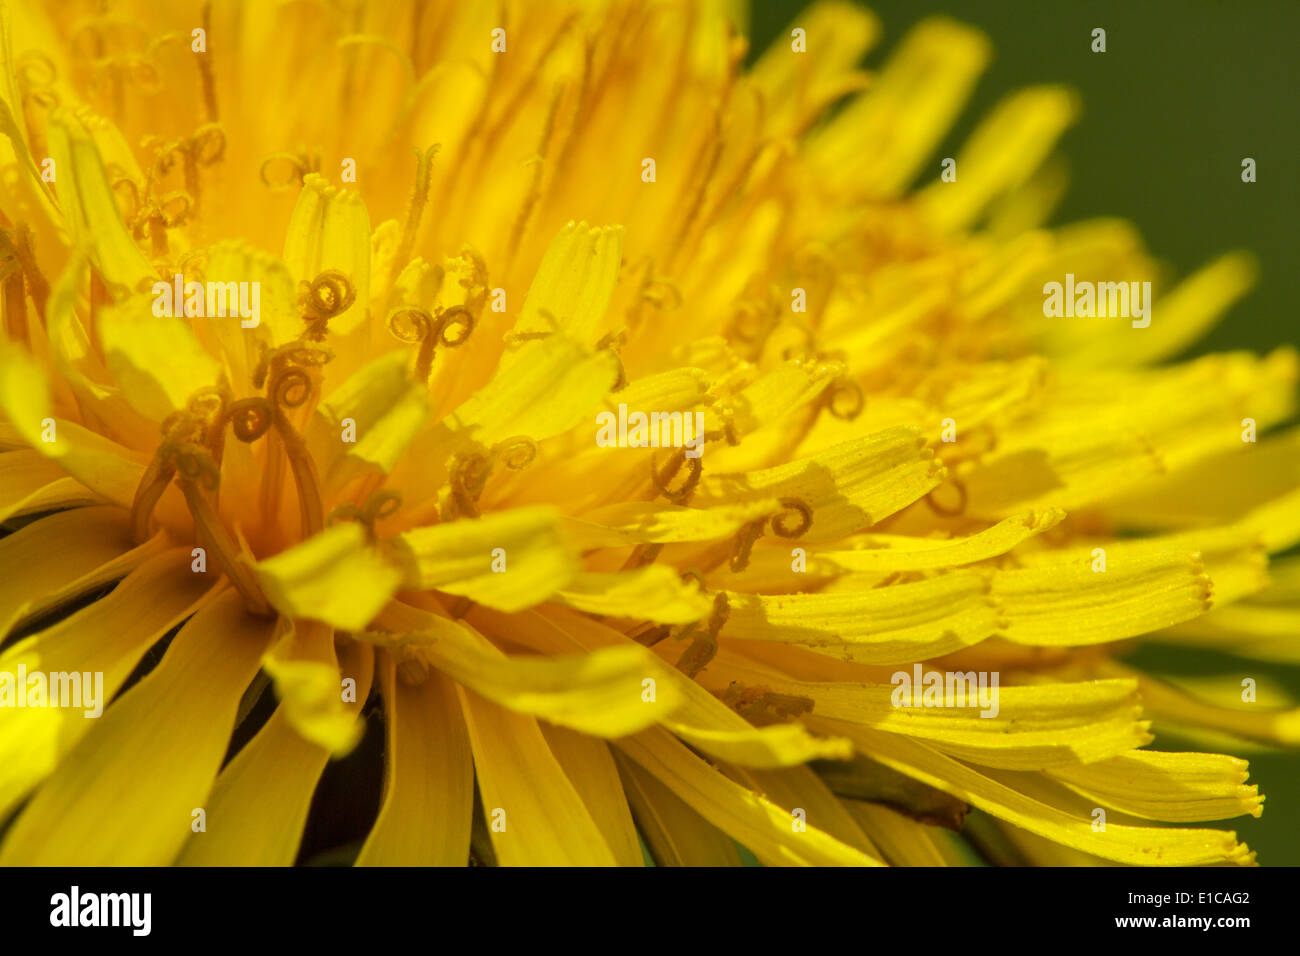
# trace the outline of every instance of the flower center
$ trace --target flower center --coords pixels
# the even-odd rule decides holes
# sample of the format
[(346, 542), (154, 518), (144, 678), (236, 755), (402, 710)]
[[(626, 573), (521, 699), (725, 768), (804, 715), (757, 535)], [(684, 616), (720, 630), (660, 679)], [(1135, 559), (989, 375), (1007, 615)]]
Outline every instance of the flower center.
[[(302, 540), (319, 533), (325, 526), (324, 506), (315, 463), (293, 419), (294, 411), (307, 407), (319, 388), (319, 368), (331, 360), (333, 354), (315, 344), (327, 338), (329, 319), (350, 307), (357, 297), (353, 284), (345, 274), (331, 269), (300, 285), (299, 299), (306, 328), (300, 338), (277, 348), (265, 351), (253, 375), (253, 384), (265, 394), (235, 399), (225, 384), (196, 391), (185, 410), (173, 413), (161, 424), (162, 438), (136, 490), (131, 513), (132, 536), (139, 543), (150, 537), (154, 507), (174, 480), (181, 491), (194, 521), (196, 538), (208, 550), (254, 613), (272, 613), (255, 577), (246, 543), (238, 542), (222, 520), (217, 505), (227, 427), (237, 440), (249, 444), (264, 438), (259, 508), (263, 526), (273, 527), (279, 514), (285, 467), (289, 468), (297, 493)], [(400, 500), (388, 491), (373, 496), (369, 505), (355, 515), (369, 527), (394, 509)]]

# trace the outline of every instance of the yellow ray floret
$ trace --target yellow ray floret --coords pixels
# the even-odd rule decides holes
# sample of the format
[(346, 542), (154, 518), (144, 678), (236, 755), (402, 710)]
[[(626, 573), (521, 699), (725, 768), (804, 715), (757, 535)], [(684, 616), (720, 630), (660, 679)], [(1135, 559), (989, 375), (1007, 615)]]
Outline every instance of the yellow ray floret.
[[(191, 830), (194, 808), (201, 807), (224, 756), (240, 699), (274, 633), (275, 620), (248, 616), (234, 591), (228, 591), (199, 612), (175, 637), (159, 666), (110, 709), (63, 759), (57, 771), (22, 813), (0, 852), (0, 865), (165, 865), (171, 862)], [(102, 811), (106, 804), (114, 807), (107, 819)]]

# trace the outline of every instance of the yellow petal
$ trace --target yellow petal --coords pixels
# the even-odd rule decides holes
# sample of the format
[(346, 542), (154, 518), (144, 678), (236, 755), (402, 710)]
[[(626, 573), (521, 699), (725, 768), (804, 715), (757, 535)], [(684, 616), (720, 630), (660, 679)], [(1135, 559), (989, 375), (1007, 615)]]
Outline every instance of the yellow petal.
[(1078, 646), (1128, 638), (1199, 616), (1210, 608), (1211, 583), (1198, 556), (1177, 550), (1150, 554), (1136, 552), (1124, 561), (1107, 561), (1105, 572), (1092, 571), (1092, 561), (1078, 560), (1036, 568), (995, 572), (992, 595), (1001, 602), (1009, 624), (1002, 634), (1012, 642), (1042, 646)]
[(1029, 538), (1055, 527), (1066, 515), (1059, 509), (1049, 509), (1041, 513), (1027, 512), (1010, 517), (981, 532), (961, 538), (931, 539), (892, 535), (867, 535), (854, 543), (861, 546), (854, 550), (816, 551), (808, 556), (818, 573), (933, 570), (973, 563), (1003, 554)]
[[(43, 372), (26, 354), (12, 348), (0, 348), (0, 410), (16, 427), (33, 450), (57, 462), (62, 474), (69, 475), (97, 496), (87, 499), (83, 494), (82, 503), (99, 503), (101, 499), (129, 508), (147, 462), (145, 457), (80, 425), (54, 416), (49, 398), (49, 389)], [(178, 490), (170, 488), (159, 503), (159, 517), (169, 519), (185, 507)], [(59, 485), (56, 498), (73, 502), (73, 484)], [(19, 459), (11, 459), (11, 465), (18, 465)], [(46, 441), (51, 433), (54, 441)]]
[(763, 768), (776, 768), (796, 765), (810, 759), (843, 759), (849, 755), (850, 749), (842, 737), (817, 738), (799, 723), (778, 723), (759, 728), (737, 726), (718, 728), (702, 724), (718, 721), (719, 714), (699, 715), (692, 709), (687, 709), (683, 720), (668, 719), (663, 722), (665, 728), (697, 749), (736, 765)]
[(65, 602), (126, 576), (142, 563), (167, 547), (161, 535), (137, 547), (131, 540), (128, 512), (114, 506), (71, 509), (37, 520), (0, 540), (0, 639), (22, 621), (32, 619)]
[(321, 621), (343, 630), (362, 630), (397, 590), (401, 582), (401, 572), (367, 543), (363, 527), (353, 522), (342, 522), (254, 566), (257, 577), (268, 600), (276, 609), (289, 616)]
[(727, 637), (808, 645), (822, 652), (865, 663), (888, 664), (908, 662), (946, 654), (982, 641), (999, 630), (1001, 619), (996, 605), (989, 595), (987, 582), (977, 573), (957, 572), (917, 582), (864, 590), (808, 594), (754, 595), (727, 592), (729, 613), (721, 633)]
[(1246, 814), (1259, 818), (1263, 810), (1263, 800), (1256, 785), (1247, 786), (1248, 766), (1246, 761), (1231, 756), (1216, 754), (1135, 751), (1086, 766), (1061, 767), (1051, 771), (1052, 775), (1082, 795), (1131, 815), (1149, 819), (1182, 822), (1224, 819)]
[(347, 335), (365, 322), (369, 300), (370, 222), (364, 201), (357, 192), (331, 186), (323, 176), (309, 173), (304, 179), (286, 234), (283, 258), (291, 273), (300, 281), (312, 281), (322, 272), (336, 270), (346, 275), (357, 295), (350, 308), (329, 318), (329, 331), (339, 335)]
[(991, 52), (987, 39), (976, 30), (937, 16), (923, 21), (905, 36), (872, 86), (830, 122), (811, 144), (812, 155), (835, 181), (854, 179), (870, 187), (874, 194), (892, 196), (903, 189), (949, 127), (969, 95)]
[(781, 865), (872, 865), (875, 861), (859, 850), (843, 844), (812, 824), (802, 831), (796, 829), (794, 816), (758, 794), (735, 783), (694, 754), (665, 731), (654, 728), (618, 741), (619, 748), (707, 820), (768, 862)]
[(445, 453), (460, 451), (464, 445), (490, 447), (506, 439), (524, 434), (537, 442), (564, 432), (587, 419), (616, 382), (618, 360), (608, 349), (590, 353), (564, 334), (552, 334), (541, 340), (528, 341), (505, 355), (492, 380), (438, 425), (429, 441)]
[[(183, 866), (289, 866), (295, 861), (313, 796), (320, 776), (329, 760), (329, 751), (305, 739), (290, 723), (283, 705), (222, 770), (206, 801), (207, 831), (191, 834), (176, 862)], [(368, 697), (373, 672), (372, 648), (354, 642), (340, 654), (340, 673), (356, 680), (356, 703), (349, 705), (355, 715)], [(333, 641), (313, 634), (313, 645), (299, 644), (300, 655), (322, 661), (334, 659)]]
[(616, 859), (588, 810), (547, 745), (536, 720), (502, 708), (461, 687), (459, 692), (468, 727), (483, 807), (498, 861), (505, 866), (560, 865), (613, 866)]
[(1194, 697), (1165, 682), (1152, 678), (1119, 664), (1108, 664), (1108, 670), (1116, 675), (1136, 678), (1147, 713), (1155, 719), (1157, 732), (1167, 727), (1171, 730), (1186, 728), (1203, 729), (1227, 734), (1233, 737), (1288, 748), (1300, 745), (1300, 708), (1283, 709), (1263, 708), (1253, 703), (1230, 707), (1218, 705)]
[[(6, 165), (11, 164), (21, 168), (22, 174), (17, 177), (17, 185), (22, 191), (22, 201), (41, 210), (50, 219), (56, 218), (58, 211), (40, 177), (40, 173), (27, 142), (25, 123), (21, 122), (23, 97), (19, 90), (12, 52), (14, 33), (10, 17), (0, 18), (0, 75), (0, 135), (9, 141), (1, 144)], [(24, 10), (17, 10), (20, 24)]]
[[(1244, 517), (1259, 503), (1282, 497), (1292, 490), (1300, 478), (1300, 429), (1292, 429), (1260, 439), (1256, 445), (1237, 441), (1236, 447), (1202, 459), (1155, 482), (1136, 489), (1121, 500), (1107, 503), (1107, 511), (1126, 526), (1138, 529), (1169, 529), (1199, 527), (1209, 522), (1224, 524)], [(1258, 522), (1258, 529), (1267, 535), (1272, 521), (1266, 519)], [(1268, 518), (1285, 518), (1280, 510)]]
[(914, 428), (898, 427), (838, 445), (805, 459), (739, 475), (713, 475), (706, 473), (691, 501), (697, 507), (764, 501), (770, 504), (770, 514), (781, 510), (781, 498), (798, 499), (813, 511), (813, 522), (800, 540), (814, 541), (829, 540), (857, 532), (922, 497), (940, 483), (945, 473)]
[(917, 822), (883, 805), (847, 799), (844, 804), (858, 823), (871, 837), (891, 864), (897, 866), (948, 866), (948, 862), (936, 844), (934, 834), (939, 828)]
[(1018, 91), (1000, 102), (968, 138), (956, 156), (958, 175), (956, 182), (935, 182), (921, 193), (920, 199), (936, 222), (948, 229), (970, 224), (997, 195), (1014, 189), (1030, 177), (1045, 159), (1061, 135), (1074, 121), (1079, 109), (1077, 96), (1063, 87), (1041, 86)]
[(711, 383), (711, 376), (705, 370), (692, 367), (681, 367), (637, 378), (629, 382), (616, 394), (617, 403), (626, 404), (629, 409), (654, 409), (667, 412), (687, 410), (707, 401), (707, 393)]
[(36, 446), (42, 441), (45, 418), (52, 414), (47, 377), (39, 364), (23, 349), (0, 338), (0, 407), (9, 421), (9, 426), (17, 433), (15, 447)]
[[(189, 550), (179, 549), (154, 557), (130, 574), (107, 596), (44, 630), (19, 641), (0, 653), (0, 671), (14, 673), (20, 665), (29, 672), (102, 672), (104, 693), (110, 699), (128, 678), (143, 654), (160, 638), (204, 604), (214, 584), (209, 576), (191, 572)], [(0, 816), (6, 815), (29, 789), (52, 771), (64, 755), (92, 725), (79, 714), (52, 708), (5, 708), (0, 708)]]
[[(1094, 831), (1090, 816), (1076, 816), (1027, 795), (938, 752), (924, 744), (893, 735), (858, 727), (850, 730), (854, 740), (872, 759), (973, 805), (998, 818), (1053, 841), (1116, 862), (1134, 865), (1188, 866), (1228, 863), (1248, 866), (1255, 855), (1230, 832), (1131, 826), (1108, 821), (1104, 831)], [(1037, 775), (1021, 774), (1016, 777), (1031, 778)]]
[(225, 318), (196, 317), (191, 320), (205, 340), (215, 342), (223, 357), (230, 385), (236, 396), (253, 393), (252, 375), (260, 359), (259, 349), (285, 345), (299, 337), (303, 330), (303, 321), (292, 276), (284, 263), (241, 240), (235, 241), (226, 240), (215, 243), (208, 249), (204, 275), (206, 281), (225, 283), (243, 281), (259, 283), (259, 310), (257, 326), (244, 327), (243, 322)]
[(739, 867), (744, 865), (736, 844), (731, 838), (703, 818), (652, 775), (620, 753), (615, 753), (626, 796), (655, 865), (678, 867)]
[(1072, 353), (1072, 359), (1082, 364), (1104, 364), (1108, 366), (1133, 366), (1149, 364), (1172, 357), (1197, 341), (1213, 327), (1222, 314), (1255, 285), (1259, 267), (1252, 255), (1238, 252), (1222, 256), (1197, 271), (1163, 296), (1153, 305), (1151, 327), (1141, 330), (1141, 335), (1124, 335), (1123, 327), (1110, 332), (1109, 326), (1091, 342)]
[(648, 694), (646, 688), (662, 682), (666, 669), (656, 656), (632, 643), (556, 658), (506, 655), (471, 627), (394, 601), (379, 618), (379, 626), (407, 636), (401, 643), (424, 661), (485, 698), (505, 708), (600, 737), (616, 737), (640, 730), (672, 714), (681, 699), (670, 685)]
[[(1263, 541), (1259, 532), (1240, 525), (1231, 525), (1224, 527), (1210, 527), (1184, 532), (1138, 539), (1085, 541), (1067, 547), (1026, 552), (1019, 556), (1019, 563), (1025, 567), (1042, 568), (1070, 565), (1092, 567), (1100, 556), (1094, 552), (1099, 546), (1104, 553), (1106, 567), (1135, 567), (1138, 562), (1166, 559), (1171, 555), (1181, 553), (1197, 553), (1213, 584), (1212, 596), (1216, 607), (1259, 592), (1268, 584), (1267, 560), (1262, 552)], [(1178, 627), (1191, 627), (1205, 618), (1198, 618)]]
[(734, 681), (812, 700), (816, 716), (854, 723), (926, 740), (939, 749), (963, 759), (993, 767), (1025, 770), (1088, 763), (1127, 752), (1152, 740), (1140, 719), (1141, 711), (1135, 682), (1120, 680), (996, 687), (982, 700), (976, 695), (976, 672), (955, 673), (964, 683), (953, 683), (951, 697), (944, 690), (944, 707), (911, 706), (913, 693), (920, 695), (923, 687), (915, 685), (912, 667), (904, 671), (908, 685), (796, 681), (780, 677), (774, 671), (746, 666), (743, 658), (722, 652), (701, 679), (716, 692)]
[[(748, 436), (767, 425), (777, 423), (803, 408), (822, 394), (835, 378), (843, 374), (844, 368), (840, 362), (809, 363), (791, 360), (784, 362), (763, 373), (737, 393), (727, 404), (732, 413), (725, 421), (714, 406), (705, 410), (705, 431), (710, 432), (721, 431), (728, 422), (738, 438)], [(745, 449), (749, 442), (743, 442), (737, 447), (715, 445), (715, 454), (722, 457), (724, 470), (732, 470), (736, 467), (732, 458), (748, 459), (752, 457)], [(773, 440), (784, 446), (789, 440), (785, 434), (772, 435)], [(639, 407), (628, 402), (629, 408)]]
[(807, 766), (793, 766), (776, 770), (747, 769), (747, 773), (768, 799), (791, 812), (796, 808), (806, 811), (805, 821), (812, 823), (841, 842), (860, 850), (879, 865), (885, 864), (880, 850), (859, 825), (847, 808), (850, 801), (841, 801), (822, 780), (819, 775)]
[[(842, 738), (822, 738), (812, 735), (799, 723), (782, 723), (759, 727), (753, 726), (695, 681), (673, 668), (665, 668), (657, 680), (656, 693), (665, 690), (682, 702), (664, 725), (701, 750), (725, 761), (747, 767), (772, 768), (786, 767), (821, 758), (841, 759), (851, 754), (851, 745)], [(636, 645), (626, 636), (604, 624), (562, 608), (547, 607), (544, 611), (508, 616), (475, 607), (468, 617), (496, 638), (518, 642), (546, 654), (557, 655)]]
[(131, 407), (151, 419), (160, 422), (172, 412), (186, 408), (193, 392), (216, 383), (218, 365), (201, 346), (183, 318), (153, 316), (149, 296), (138, 295), (100, 311), (96, 324), (109, 369)]
[(1254, 509), (1242, 519), (1239, 526), (1257, 533), (1265, 547), (1270, 553), (1285, 550), (1300, 542), (1300, 490), (1296, 490), (1268, 502)]
[(464, 519), (404, 532), (389, 542), (390, 552), (402, 567), (405, 586), (420, 589), (436, 589), (463, 596), (501, 610), (516, 611), (544, 601), (570, 582), (578, 567), (577, 558), (559, 532), (559, 515), (549, 507), (538, 506), (490, 513), (476, 519)]
[(55, 159), (57, 172), (56, 190), (70, 230), (76, 243), (88, 250), (97, 270), (107, 282), (118, 284), (130, 291), (140, 291), (143, 284), (151, 283), (157, 275), (128, 233), (119, 213), (116, 201), (94, 141), (80, 121), (65, 109), (55, 109), (50, 115), (47, 133), (51, 157)]
[[(805, 122), (838, 95), (862, 83), (861, 75), (850, 72), (880, 34), (880, 24), (872, 14), (856, 5), (835, 0), (819, 0), (800, 11), (794, 21), (777, 37), (750, 70), (750, 77), (762, 91), (767, 112), (767, 122), (777, 135), (792, 135), (800, 133)], [(803, 29), (808, 56), (792, 55), (792, 28)]]
[(4, 453), (0, 461), (0, 521), (6, 521), (10, 518), (62, 508), (69, 508), (102, 503), (102, 499), (75, 479), (70, 477), (56, 464), (34, 450), (21, 449)]
[(698, 621), (709, 613), (712, 601), (692, 584), (686, 584), (674, 570), (662, 565), (653, 565), (633, 571), (616, 573), (583, 572), (577, 575), (556, 597), (558, 602), (587, 613), (620, 617), (634, 617), (657, 622), (675, 624)]
[(564, 525), (579, 548), (615, 547), (627, 544), (646, 542), (663, 543), (713, 540), (735, 534), (744, 523), (771, 514), (771, 503), (761, 501), (708, 508), (687, 507), (661, 503), (629, 501), (596, 509), (578, 518), (568, 518)]
[(590, 227), (585, 223), (569, 222), (551, 243), (538, 266), (514, 328), (515, 334), (560, 331), (579, 342), (589, 343), (595, 338), (614, 290), (621, 259), (622, 227)]
[[(346, 755), (359, 742), (363, 729), (356, 719), (355, 708), (345, 704), (343, 679), (334, 659), (312, 660), (269, 653), (262, 659), (262, 668), (271, 677), (285, 717), (291, 726), (306, 739), (328, 750), (334, 757)], [(328, 642), (333, 634), (327, 626), (314, 622), (299, 621), (294, 624), (299, 632), (317, 631), (321, 642)]]
[(644, 866), (644, 859), (624, 788), (608, 744), (601, 740), (560, 727), (542, 724), (541, 729), (549, 747), (578, 793), (605, 839), (619, 866)]
[(1206, 647), (1259, 661), (1277, 663), (1300, 663), (1300, 647), (1294, 637), (1300, 631), (1300, 608), (1242, 603), (1213, 610), (1208, 614), (1155, 635), (1152, 639), (1177, 645)]
[[(90, 273), (90, 266), (84, 251), (74, 250), (71, 259), (52, 286), (46, 308), (46, 329), (53, 367), (58, 371), (80, 406), (103, 422), (119, 442), (132, 447), (148, 447), (158, 441), (158, 425), (131, 408), (119, 389), (111, 385), (111, 376), (102, 358), (102, 351), (94, 344), (77, 311), (83, 308), (82, 295)], [(32, 390), (26, 398), (31, 410), (48, 404), (49, 386), (41, 386)]]
[(388, 718), (385, 725), (387, 755), (383, 801), (377, 819), (357, 859), (356, 866), (463, 866), (468, 858), (473, 807), (473, 767), (467, 731), (453, 684), (434, 671), (417, 685), (397, 679), (391, 655), (383, 655), (380, 671)]
[[(308, 434), (308, 440), (316, 454), (324, 482), (330, 488), (342, 488), (351, 480), (367, 473), (390, 473), (410, 446), (427, 419), (429, 408), (426, 386), (416, 382), (407, 367), (408, 361), (403, 352), (394, 351), (366, 365), (328, 395), (318, 409)], [(345, 420), (350, 420), (355, 433), (355, 441), (342, 441)]]
[(169, 864), (191, 832), (194, 808), (201, 808), (225, 754), (242, 692), (256, 673), (260, 656), (272, 640), (276, 621), (247, 614), (237, 593), (227, 591), (196, 614), (177, 634), (158, 667), (114, 704), (68, 754), (19, 817), (0, 849), (0, 865), (157, 866)]

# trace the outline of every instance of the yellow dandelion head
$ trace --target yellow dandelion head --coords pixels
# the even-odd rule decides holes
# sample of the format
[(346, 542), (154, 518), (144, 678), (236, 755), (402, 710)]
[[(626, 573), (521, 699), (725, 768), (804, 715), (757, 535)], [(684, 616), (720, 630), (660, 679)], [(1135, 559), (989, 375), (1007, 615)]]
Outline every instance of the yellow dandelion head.
[(1230, 832), (1199, 825), (1262, 811), (1238, 757), (1148, 748), (1164, 729), (1224, 747), (1300, 744), (1298, 711), (1241, 706), (1145, 676), (1115, 652), (1136, 637), (1275, 660), (1296, 617), (1296, 565), (1267, 558), (1300, 540), (1296, 433), (1267, 433), (1294, 412), (1295, 353), (1217, 355), (1170, 364), (1253, 280), (1249, 257), (1231, 253), (1172, 286), (1124, 222), (1044, 226), (1062, 185), (1051, 151), (1079, 109), (1073, 92), (1048, 85), (1012, 94), (937, 168), (932, 155), (991, 55), (980, 33), (942, 18), (922, 22), (872, 74), (857, 65), (881, 32), (870, 13), (840, 2), (815, 3), (754, 62), (725, 2), (135, 3), (8, 4), (0, 13), (0, 522), (0, 863), (287, 865), (301, 859), (313, 793), (358, 745), (383, 751), (374, 811), (358, 815), (350, 859), (359, 864), (732, 864), (744, 850), (765, 864), (916, 865), (964, 862), (1246, 864), (1255, 855)]

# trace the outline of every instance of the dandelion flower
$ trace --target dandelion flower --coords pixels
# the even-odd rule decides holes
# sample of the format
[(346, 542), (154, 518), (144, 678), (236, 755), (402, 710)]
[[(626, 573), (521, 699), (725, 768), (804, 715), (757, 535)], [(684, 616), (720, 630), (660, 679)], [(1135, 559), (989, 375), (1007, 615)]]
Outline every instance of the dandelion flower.
[[(1124, 222), (1043, 227), (1062, 184), (1050, 152), (1077, 109), (1069, 90), (1040, 86), (1011, 95), (978, 127), (944, 179), (931, 156), (990, 54), (980, 34), (946, 19), (922, 22), (874, 75), (855, 67), (880, 32), (870, 14), (838, 2), (816, 4), (750, 69), (724, 3), (7, 3), (0, 18), (0, 303), (0, 521), (0, 674), (50, 675), (49, 702), (73, 674), (102, 679), (102, 716), (35, 700), (13, 680), (0, 715), (0, 864), (294, 864), (326, 769), (358, 746), (366, 704), (383, 719), (378, 807), (346, 858), (358, 864), (735, 864), (887, 865), (958, 864), (980, 857), (1042, 863), (1251, 864), (1255, 854), (1215, 822), (1262, 811), (1238, 757), (1149, 748), (1166, 728), (1216, 748), (1300, 744), (1300, 711), (1228, 703), (1135, 671), (1115, 652), (1136, 638), (1292, 661), (1298, 565), (1267, 558), (1300, 540), (1297, 433), (1263, 434), (1293, 411), (1296, 356), (1231, 354), (1167, 363), (1251, 284), (1251, 260), (1232, 253), (1172, 287)], [(1044, 319), (1042, 285), (1067, 274), (1156, 283), (1152, 323)], [(703, 426), (701, 446), (593, 442), (602, 412)]]

